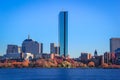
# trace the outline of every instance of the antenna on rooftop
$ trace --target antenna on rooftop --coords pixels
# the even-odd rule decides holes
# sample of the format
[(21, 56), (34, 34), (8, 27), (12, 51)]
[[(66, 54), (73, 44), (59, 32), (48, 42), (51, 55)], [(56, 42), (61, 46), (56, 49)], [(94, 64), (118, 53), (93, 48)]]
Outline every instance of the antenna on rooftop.
[(30, 39), (30, 35), (28, 33), (28, 39)]

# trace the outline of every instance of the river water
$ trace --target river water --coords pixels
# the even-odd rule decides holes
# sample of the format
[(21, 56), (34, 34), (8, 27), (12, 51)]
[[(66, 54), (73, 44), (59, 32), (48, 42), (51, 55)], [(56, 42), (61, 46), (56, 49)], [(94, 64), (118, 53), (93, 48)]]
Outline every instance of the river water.
[(73, 68), (66, 69), (64, 68), (28, 68), (16, 69), (18, 68), (12, 69), (2, 69), (4, 68), (0, 69), (0, 80), (120, 80), (120, 69), (89, 69)]

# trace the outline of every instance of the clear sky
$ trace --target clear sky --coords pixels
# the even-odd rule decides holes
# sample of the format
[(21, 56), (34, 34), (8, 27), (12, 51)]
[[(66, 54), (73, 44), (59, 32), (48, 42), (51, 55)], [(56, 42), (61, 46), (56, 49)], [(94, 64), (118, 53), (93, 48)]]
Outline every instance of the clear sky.
[(0, 0), (0, 55), (2, 55), (6, 53), (7, 44), (15, 44), (21, 46), (23, 40), (25, 40), (29, 34), (32, 39), (43, 43), (44, 47), (44, 52), (49, 52), (49, 46), (51, 42), (59, 43), (58, 42), (58, 16), (59, 12), (63, 10), (68, 11), (68, 32), (69, 30), (68, 36), (69, 42), (68, 40), (69, 46), (69, 53), (71, 57), (79, 57), (81, 52), (88, 52), (93, 54), (95, 49), (97, 50), (99, 55), (104, 53), (105, 51), (109, 51), (109, 39), (112, 37), (120, 37), (120, 0)]

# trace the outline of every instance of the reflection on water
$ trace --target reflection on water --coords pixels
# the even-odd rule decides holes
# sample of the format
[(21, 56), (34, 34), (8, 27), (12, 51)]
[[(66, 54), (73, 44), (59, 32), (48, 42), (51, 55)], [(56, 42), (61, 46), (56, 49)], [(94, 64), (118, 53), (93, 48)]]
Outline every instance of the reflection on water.
[(44, 68), (26, 68), (22, 69), (0, 69), (0, 80), (120, 80), (119, 78), (120, 74), (120, 69), (79, 69), (81, 68), (73, 69), (69, 69), (55, 68), (57, 69), (53, 68), (48, 69)]

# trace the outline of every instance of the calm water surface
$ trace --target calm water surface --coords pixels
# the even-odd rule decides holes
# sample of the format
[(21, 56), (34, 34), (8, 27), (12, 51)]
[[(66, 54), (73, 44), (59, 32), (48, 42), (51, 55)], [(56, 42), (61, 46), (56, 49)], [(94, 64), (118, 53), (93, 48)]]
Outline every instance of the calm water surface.
[(68, 69), (56, 68), (58, 69), (53, 68), (49, 69), (43, 68), (26, 68), (22, 69), (0, 69), (0, 80), (120, 80), (120, 69), (82, 69), (78, 68), (74, 69)]

